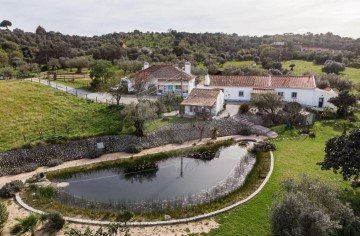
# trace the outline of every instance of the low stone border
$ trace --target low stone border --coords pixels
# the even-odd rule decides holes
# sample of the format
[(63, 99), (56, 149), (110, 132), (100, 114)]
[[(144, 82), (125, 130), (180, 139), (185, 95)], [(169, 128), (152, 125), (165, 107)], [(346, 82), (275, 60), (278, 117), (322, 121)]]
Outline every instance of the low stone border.
[[(166, 221), (142, 222), (127, 222), (126, 225), (131, 226), (151, 226), (170, 225), (174, 224), (187, 223), (200, 220), (211, 217), (230, 210), (248, 201), (257, 195), (263, 188), (266, 184), (270, 178), (273, 172), (274, 166), (274, 159), (273, 152), (270, 152), (271, 163), (269, 171), (265, 179), (256, 191), (254, 192), (246, 198), (231, 205), (222, 209), (205, 214), (187, 218), (170, 220)], [(65, 220), (69, 222), (82, 224), (93, 225), (109, 225), (119, 223), (124, 223), (122, 222), (98, 221), (94, 220), (82, 219), (68, 217), (64, 217)], [(19, 205), (20, 205), (28, 211), (40, 214), (45, 214), (47, 213), (33, 208), (26, 204), (21, 198), (18, 192), (15, 197), (15, 198)]]

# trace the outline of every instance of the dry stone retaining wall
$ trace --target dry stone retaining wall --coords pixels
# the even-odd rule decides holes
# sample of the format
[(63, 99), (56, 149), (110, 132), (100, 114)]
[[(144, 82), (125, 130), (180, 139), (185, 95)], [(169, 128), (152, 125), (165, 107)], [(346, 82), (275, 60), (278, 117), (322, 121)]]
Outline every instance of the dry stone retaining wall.
[[(145, 137), (138, 137), (131, 135), (118, 135), (95, 137), (68, 142), (64, 144), (58, 144), (48, 145), (27, 149), (21, 149), (0, 153), (0, 176), (15, 174), (32, 171), (41, 166), (45, 166), (56, 160), (60, 163), (67, 161), (85, 158), (95, 158), (103, 153), (124, 152), (128, 151), (131, 144), (141, 145), (145, 149), (164, 145), (172, 143), (181, 143), (185, 141), (196, 140), (200, 138), (200, 130), (203, 130), (202, 138), (210, 137), (211, 133), (210, 128), (216, 124), (219, 128), (220, 136), (237, 135), (244, 126), (236, 120), (231, 118), (224, 118), (219, 120), (207, 121), (199, 121), (192, 123), (177, 124), (170, 126), (163, 127), (150, 133)], [(96, 149), (96, 144), (103, 141), (105, 149), (101, 153)], [(254, 130), (254, 133), (261, 135), (258, 131)]]

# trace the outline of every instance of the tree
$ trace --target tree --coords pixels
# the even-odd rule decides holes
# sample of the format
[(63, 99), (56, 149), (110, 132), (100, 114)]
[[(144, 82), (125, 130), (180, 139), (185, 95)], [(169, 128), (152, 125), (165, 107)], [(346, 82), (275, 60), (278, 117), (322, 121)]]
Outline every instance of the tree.
[(48, 68), (52, 70), (53, 71), (54, 71), (61, 66), (60, 65), (60, 64), (58, 59), (54, 58), (50, 58), (47, 64), (48, 64)]
[(287, 112), (288, 114), (288, 121), (290, 128), (292, 128), (295, 122), (296, 117), (301, 110), (302, 108), (301, 104), (300, 104), (297, 102), (288, 102), (290, 103), (286, 103), (283, 110)]
[(111, 78), (108, 89), (108, 93), (116, 100), (117, 105), (121, 104), (120, 103), (121, 98), (123, 94), (127, 94), (128, 92), (128, 88), (127, 84), (123, 83), (117, 79), (113, 78), (112, 80)]
[(328, 170), (333, 169), (334, 173), (338, 173), (342, 174), (344, 179), (347, 180), (351, 179), (358, 180), (360, 171), (360, 129), (358, 128), (349, 133), (349, 135), (344, 134), (340, 136), (329, 139), (326, 144), (325, 151), (325, 157), (323, 162), (318, 163), (321, 167), (322, 170)]
[(106, 85), (109, 79), (113, 77), (114, 73), (110, 70), (111, 68), (111, 63), (108, 61), (102, 60), (98, 60), (91, 66), (90, 71), (90, 77), (92, 80), (90, 84), (92, 88), (97, 89), (97, 90), (101, 88), (101, 86)]
[(5, 78), (9, 79), (13, 79), (12, 78), (14, 74), (14, 71), (12, 67), (3, 67), (5, 68), (1, 68), (0, 71), (0, 75), (1, 75)]
[(291, 64), (288, 66), (292, 69), (289, 70), (293, 71), (293, 70), (296, 65), (295, 64)]
[[(344, 231), (350, 226), (359, 223), (359, 219), (355, 217), (352, 209), (340, 201), (340, 191), (334, 184), (322, 182), (319, 177), (315, 178), (311, 178), (305, 175), (298, 181), (291, 179), (287, 179), (281, 184), (282, 192), (276, 196), (270, 209), (270, 221), (272, 229), (272, 235), (277, 236), (288, 235), (307, 236), (344, 235)], [(352, 235), (356, 235), (360, 232), (358, 232)]]
[(82, 69), (88, 67), (90, 63), (88, 58), (84, 57), (75, 57), (77, 58), (73, 58), (68, 61), (68, 66), (72, 68), (77, 68), (76, 74), (77, 73), (82, 73)]
[(151, 104), (150, 102), (145, 101), (141, 101), (137, 104), (133, 103), (125, 106), (121, 113), (124, 117), (124, 124), (135, 127), (135, 134), (138, 136), (144, 136), (145, 123), (154, 119), (158, 116), (157, 115), (156, 111), (157, 111), (156, 107)]
[(328, 74), (330, 73), (334, 73), (338, 75), (340, 72), (345, 70), (345, 65), (342, 63), (331, 60), (327, 60), (324, 64), (324, 68), (323, 66), (322, 71)]
[(8, 55), (4, 50), (0, 48), (0, 67), (3, 67), (7, 65), (8, 63)]
[(281, 107), (282, 101), (281, 95), (280, 97), (279, 95), (272, 93), (267, 93), (265, 94), (255, 94), (251, 97), (251, 101), (252, 105), (256, 106), (259, 110), (262, 110), (270, 113), (275, 114), (277, 108)]
[(12, 26), (12, 23), (8, 20), (4, 20), (0, 23), (0, 27), (4, 27), (4, 28), (8, 29), (8, 27)]
[(348, 111), (350, 107), (355, 105), (356, 103), (356, 96), (351, 94), (350, 93), (350, 92), (346, 90), (347, 91), (341, 91), (337, 97), (330, 98), (327, 102), (331, 103), (337, 107), (337, 114), (341, 117), (347, 117), (349, 111)]

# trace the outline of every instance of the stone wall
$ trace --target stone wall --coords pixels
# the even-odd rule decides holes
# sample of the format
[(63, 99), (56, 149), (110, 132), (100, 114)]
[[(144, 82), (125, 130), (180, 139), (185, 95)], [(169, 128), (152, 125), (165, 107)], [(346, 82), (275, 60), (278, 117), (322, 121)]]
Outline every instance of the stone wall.
[[(0, 153), (0, 176), (15, 174), (32, 171), (41, 166), (54, 165), (54, 162), (62, 163), (62, 162), (84, 158), (95, 158), (104, 153), (121, 152), (125, 152), (129, 150), (129, 145), (134, 144), (140, 145), (145, 149), (164, 145), (172, 143), (183, 143), (184, 141), (197, 140), (200, 138), (200, 131), (203, 130), (202, 138), (210, 137), (211, 133), (210, 128), (217, 124), (220, 132), (220, 136), (234, 135), (239, 134), (239, 130), (245, 126), (232, 118), (224, 118), (219, 120), (207, 121), (199, 121), (192, 123), (177, 124), (170, 126), (163, 127), (150, 133), (145, 137), (138, 137), (131, 135), (119, 135), (96, 137), (73, 141), (68, 142), (64, 144), (58, 144), (48, 145), (27, 149), (21, 149)], [(105, 147), (103, 152), (99, 152), (96, 147), (98, 142), (103, 142)]]

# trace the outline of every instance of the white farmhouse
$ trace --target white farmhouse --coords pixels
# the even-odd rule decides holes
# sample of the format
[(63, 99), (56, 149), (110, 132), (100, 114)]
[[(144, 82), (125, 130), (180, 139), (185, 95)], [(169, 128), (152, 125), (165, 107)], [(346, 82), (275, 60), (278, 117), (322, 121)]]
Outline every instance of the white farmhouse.
[(180, 114), (187, 117), (193, 117), (197, 115), (204, 115), (215, 116), (219, 114), (224, 108), (224, 94), (221, 89), (204, 89), (195, 88), (191, 92), (187, 98), (180, 104)]
[(186, 98), (195, 86), (195, 82), (196, 76), (191, 75), (191, 64), (188, 62), (185, 63), (185, 70), (183, 70), (171, 65), (153, 65), (149, 67), (149, 65), (146, 61), (142, 70), (123, 79), (122, 80), (127, 82), (128, 86), (128, 91), (144, 90), (145, 93), (150, 94), (154, 94), (161, 95), (165, 94), (170, 93), (177, 95), (181, 95), (181, 90)]
[(261, 93), (275, 93), (282, 97), (284, 101), (290, 102), (295, 101), (305, 106), (312, 107), (317, 107), (321, 108), (326, 107), (334, 107), (331, 103), (327, 103), (329, 99), (337, 96), (337, 93), (330, 89), (327, 90), (317, 89), (314, 76), (236, 76), (206, 75), (204, 85), (209, 88), (217, 88), (223, 90), (226, 101), (250, 101), (252, 94)]

